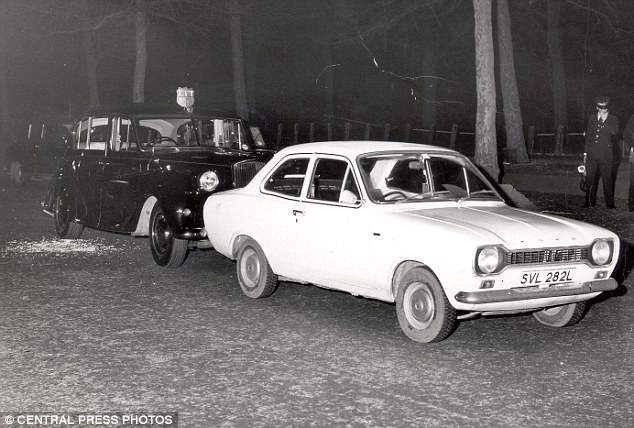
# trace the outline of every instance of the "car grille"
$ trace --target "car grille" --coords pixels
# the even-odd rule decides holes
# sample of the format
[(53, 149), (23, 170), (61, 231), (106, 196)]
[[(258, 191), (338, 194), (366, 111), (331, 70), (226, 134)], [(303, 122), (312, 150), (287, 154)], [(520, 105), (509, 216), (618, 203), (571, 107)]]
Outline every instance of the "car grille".
[(247, 185), (259, 170), (260, 171), (264, 165), (264, 163), (260, 161), (252, 160), (248, 160), (239, 162), (233, 165), (233, 184), (235, 188), (241, 188)]
[(561, 248), (545, 249), (526, 251), (507, 252), (505, 258), (506, 264), (512, 265), (531, 264), (553, 263), (570, 262), (583, 262), (588, 260), (589, 251), (589, 247)]

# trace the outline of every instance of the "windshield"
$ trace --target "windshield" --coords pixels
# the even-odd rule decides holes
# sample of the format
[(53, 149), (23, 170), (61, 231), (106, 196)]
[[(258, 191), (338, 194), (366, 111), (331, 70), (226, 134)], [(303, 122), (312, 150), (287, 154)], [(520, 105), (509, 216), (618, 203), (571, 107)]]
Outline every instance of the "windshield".
[(142, 148), (161, 147), (213, 147), (223, 149), (250, 151), (250, 146), (245, 134), (244, 126), (239, 119), (211, 118), (202, 119), (181, 116), (172, 118), (167, 117), (155, 118), (143, 118), (138, 120), (139, 137)]
[(378, 203), (394, 203), (427, 200), (456, 200), (477, 199), (500, 200), (498, 194), (469, 161), (462, 157), (444, 154), (398, 153), (387, 154), (369, 155), (359, 158), (359, 165), (367, 192), (372, 201)]

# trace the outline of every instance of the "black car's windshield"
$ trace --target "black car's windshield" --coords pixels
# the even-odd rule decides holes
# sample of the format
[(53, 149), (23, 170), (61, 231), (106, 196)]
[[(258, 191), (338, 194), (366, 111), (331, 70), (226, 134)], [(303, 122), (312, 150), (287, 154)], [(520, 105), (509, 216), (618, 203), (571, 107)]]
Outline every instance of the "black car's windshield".
[(173, 118), (165, 117), (155, 118), (145, 117), (138, 120), (139, 138), (142, 148), (159, 147), (213, 147), (223, 149), (250, 151), (250, 146), (245, 134), (245, 128), (240, 120), (223, 118), (195, 118), (182, 116)]
[(500, 199), (497, 193), (465, 158), (445, 154), (431, 155), (425, 155), (418, 153), (395, 153), (393, 154), (367, 155), (359, 159), (359, 163), (368, 194), (371, 200), (378, 203), (391, 203), (433, 200)]

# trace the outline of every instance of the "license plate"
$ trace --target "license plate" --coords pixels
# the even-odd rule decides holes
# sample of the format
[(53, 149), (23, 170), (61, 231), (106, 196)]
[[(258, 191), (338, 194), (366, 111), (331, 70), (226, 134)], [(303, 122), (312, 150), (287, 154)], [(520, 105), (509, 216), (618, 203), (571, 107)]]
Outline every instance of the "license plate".
[(573, 269), (561, 269), (559, 270), (531, 271), (522, 273), (520, 281), (520, 284), (524, 286), (545, 286), (557, 283), (566, 283), (574, 281)]

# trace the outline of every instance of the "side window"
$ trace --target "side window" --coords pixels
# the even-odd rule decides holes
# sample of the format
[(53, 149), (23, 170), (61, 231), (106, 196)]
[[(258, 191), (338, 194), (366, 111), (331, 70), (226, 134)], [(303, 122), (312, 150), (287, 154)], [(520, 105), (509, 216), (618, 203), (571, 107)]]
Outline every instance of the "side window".
[(136, 151), (138, 146), (135, 130), (130, 119), (121, 117), (113, 119), (113, 123), (114, 149), (116, 151)]
[(299, 197), (307, 170), (309, 162), (309, 158), (294, 158), (285, 161), (277, 168), (264, 185), (264, 189), (268, 191), (277, 193), (288, 196)]
[(355, 203), (360, 200), (358, 187), (351, 170), (350, 166), (346, 161), (337, 159), (317, 159), (315, 166), (314, 173), (311, 179), (308, 195), (309, 199), (332, 202)]
[(85, 150), (105, 150), (106, 144), (108, 141), (109, 130), (107, 117), (90, 117), (81, 121), (76, 127), (77, 131), (74, 140), (77, 143), (75, 147)]

